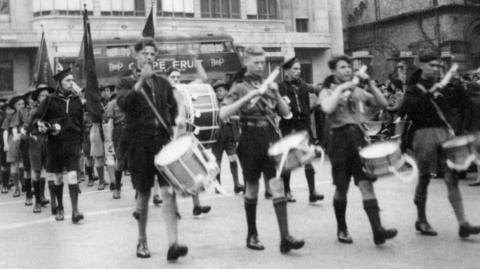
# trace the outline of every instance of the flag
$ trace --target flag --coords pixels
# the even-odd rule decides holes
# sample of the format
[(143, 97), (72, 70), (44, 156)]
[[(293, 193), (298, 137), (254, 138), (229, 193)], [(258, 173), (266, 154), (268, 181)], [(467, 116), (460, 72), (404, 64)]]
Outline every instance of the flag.
[(144, 28), (142, 32), (142, 36), (145, 37), (149, 37), (153, 38), (155, 37), (155, 33), (153, 17), (153, 6), (146, 21)]
[(103, 109), (101, 102), (101, 96), (96, 71), (92, 40), (91, 36), (90, 25), (86, 8), (83, 12), (84, 33), (83, 40), (84, 68), (86, 80), (85, 88), (86, 108), (89, 115), (93, 123), (102, 123)]
[(34, 68), (34, 72), (33, 83), (36, 89), (40, 84), (48, 85), (50, 87), (55, 88), (56, 83), (53, 78), (53, 74), (51, 66), (49, 59), (48, 52), (44, 33), (42, 30), (42, 36), (40, 44), (36, 57)]

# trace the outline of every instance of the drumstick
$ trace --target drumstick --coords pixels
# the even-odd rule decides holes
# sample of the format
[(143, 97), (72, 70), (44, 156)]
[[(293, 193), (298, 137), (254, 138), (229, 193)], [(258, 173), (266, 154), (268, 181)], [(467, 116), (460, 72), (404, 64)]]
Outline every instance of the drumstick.
[[(358, 73), (365, 73), (367, 71), (368, 67), (366, 65), (362, 65), (357, 72)], [(352, 80), (352, 82), (356, 85), (358, 85), (360, 83), (360, 79), (356, 74)]]
[[(265, 93), (268, 88), (268, 85), (273, 82), (280, 72), (280, 68), (278, 67), (276, 67), (267, 78), (260, 86), (258, 89), (262, 96), (264, 93)], [(261, 97), (261, 96), (257, 96), (257, 97), (251, 99), (250, 102), (251, 106), (255, 105), (255, 104)]]
[(441, 81), (440, 84), (443, 87), (445, 87), (449, 82), (453, 76), (454, 72), (456, 72), (458, 68), (458, 64), (454, 63)]

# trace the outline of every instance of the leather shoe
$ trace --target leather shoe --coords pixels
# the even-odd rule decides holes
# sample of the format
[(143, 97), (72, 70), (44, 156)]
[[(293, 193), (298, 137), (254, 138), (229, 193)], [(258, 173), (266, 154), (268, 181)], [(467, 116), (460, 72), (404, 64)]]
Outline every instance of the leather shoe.
[(159, 206), (163, 201), (161, 200), (159, 195), (157, 194), (155, 194), (153, 198), (153, 203), (155, 206)]
[(35, 204), (33, 209), (33, 213), (41, 213), (42, 210), (41, 205), (42, 204), (36, 203)]
[(387, 229), (381, 228), (381, 230), (375, 233), (374, 236), (374, 243), (377, 245), (384, 244), (386, 240), (394, 238), (398, 233), (399, 232), (395, 229)]
[(171, 246), (170, 247), (167, 253), (167, 261), (171, 262), (174, 261), (175, 261), (180, 257), (186, 256), (188, 252), (188, 247), (184, 245), (175, 244)]
[(311, 194), (309, 196), (309, 202), (311, 203), (315, 203), (313, 202), (319, 201), (324, 199), (324, 195), (315, 193)]
[(64, 213), (63, 209), (57, 209), (56, 215), (55, 218), (57, 221), (63, 221), (64, 219)]
[(247, 240), (246, 244), (247, 248), (249, 248), (255, 250), (264, 250), (265, 248), (264, 246), (258, 238), (258, 236), (256, 235), (251, 235), (247, 237)]
[(245, 187), (242, 185), (237, 185), (239, 186), (235, 186), (234, 189), (234, 193), (236, 194), (241, 193), (239, 192), (245, 193)]
[(106, 183), (102, 181), (100, 182), (99, 183), (97, 190), (104, 190), (106, 185)]
[(83, 214), (82, 214), (79, 212), (75, 212), (73, 213), (72, 214), (72, 222), (76, 224), (77, 223), (81, 220), (85, 219), (84, 218)]
[(25, 201), (25, 205), (27, 206), (31, 206), (33, 204), (32, 199), (33, 198), (29, 198), (27, 197)]
[(292, 249), (299, 249), (303, 247), (305, 243), (305, 241), (303, 240), (299, 240), (289, 235), (283, 238), (282, 239), (280, 245), (280, 252), (283, 253), (287, 253)]
[(50, 203), (50, 201), (44, 197), (41, 197), (40, 201), (41, 205), (41, 206), (45, 206)]
[(119, 199), (121, 198), (120, 191), (118, 190), (114, 190), (113, 193), (112, 197), (114, 198), (112, 199)]
[(287, 202), (293, 203), (296, 202), (296, 199), (292, 197), (294, 196), (291, 195), (291, 193), (287, 193), (286, 196)]
[(353, 240), (347, 230), (341, 231), (343, 230), (339, 230), (338, 232), (337, 230), (337, 237), (338, 241), (342, 243), (349, 244), (353, 243)]
[(269, 192), (265, 192), (265, 193), (264, 195), (266, 199), (270, 199), (274, 196)]
[(21, 195), (20, 190), (19, 188), (16, 188), (13, 194), (13, 197), (19, 197)]
[(139, 242), (137, 245), (137, 249), (136, 256), (140, 258), (150, 258), (150, 252), (148, 248), (148, 246), (146, 242)]
[(469, 186), (473, 187), (480, 186), (480, 179), (479, 181), (475, 181), (475, 182), (469, 184)]
[(1, 193), (3, 194), (8, 193), (9, 189), (8, 191), (8, 187), (2, 186)]
[(198, 216), (203, 213), (204, 214), (208, 213), (211, 209), (211, 206), (195, 206), (193, 210), (193, 214), (194, 216)]
[(469, 235), (478, 234), (480, 233), (480, 226), (472, 226), (471, 224), (467, 223), (463, 224), (462, 224), (459, 229), (459, 236), (462, 238), (467, 238)]
[(92, 187), (94, 185), (94, 181), (93, 180), (89, 180), (87, 184), (88, 187)]
[(415, 221), (415, 226), (416, 230), (420, 232), (420, 234), (430, 236), (437, 236), (438, 234), (430, 225), (428, 222)]

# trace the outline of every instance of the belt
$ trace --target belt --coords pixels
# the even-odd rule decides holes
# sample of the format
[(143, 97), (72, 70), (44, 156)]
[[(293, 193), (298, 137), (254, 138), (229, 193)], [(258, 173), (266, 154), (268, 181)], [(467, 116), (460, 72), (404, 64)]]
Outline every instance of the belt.
[(247, 127), (254, 127), (263, 128), (269, 126), (269, 122), (266, 120), (255, 120), (253, 121), (242, 121), (242, 126)]

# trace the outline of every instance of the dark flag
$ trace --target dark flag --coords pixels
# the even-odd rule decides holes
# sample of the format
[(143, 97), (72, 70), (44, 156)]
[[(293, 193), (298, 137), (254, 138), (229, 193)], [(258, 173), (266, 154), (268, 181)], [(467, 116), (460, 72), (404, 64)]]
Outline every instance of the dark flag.
[(88, 17), (86, 9), (83, 12), (84, 31), (83, 42), (82, 46), (84, 50), (84, 69), (86, 76), (85, 92), (86, 104), (86, 108), (89, 115), (93, 123), (102, 123), (102, 116), (104, 111), (101, 102), (101, 96), (96, 71), (90, 27), (90, 23)]
[(152, 8), (147, 19), (146, 23), (142, 32), (142, 36), (145, 37), (150, 37), (154, 38), (155, 37), (155, 33), (153, 17), (153, 8)]
[(36, 57), (34, 68), (34, 73), (33, 83), (36, 89), (39, 85), (43, 84), (53, 88), (55, 88), (56, 83), (53, 79), (53, 74), (51, 66), (49, 59), (48, 52), (44, 33), (42, 30), (42, 36), (40, 44)]

